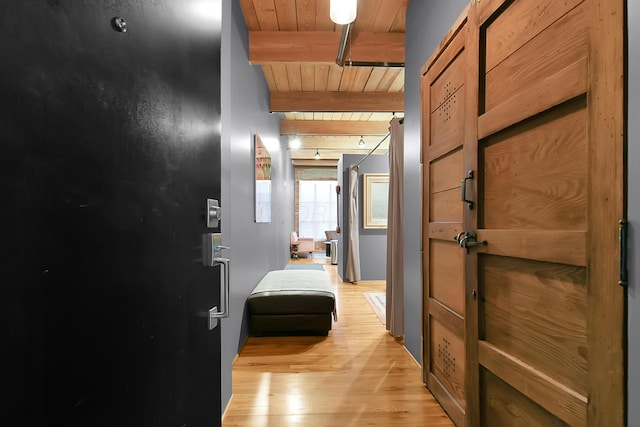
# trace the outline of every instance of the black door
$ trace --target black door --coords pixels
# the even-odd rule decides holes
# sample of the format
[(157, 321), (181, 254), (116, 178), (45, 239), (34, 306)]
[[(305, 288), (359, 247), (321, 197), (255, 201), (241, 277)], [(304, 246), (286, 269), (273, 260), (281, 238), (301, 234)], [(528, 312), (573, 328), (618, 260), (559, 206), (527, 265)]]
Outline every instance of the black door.
[(205, 218), (206, 199), (220, 196), (220, 0), (124, 1), (6, 0), (0, 1), (0, 225), (1, 257), (2, 375), (0, 425), (51, 426), (211, 426), (220, 425), (220, 328), (209, 331), (204, 313), (219, 302), (219, 269), (202, 267), (200, 256), (200, 236), (207, 232)]

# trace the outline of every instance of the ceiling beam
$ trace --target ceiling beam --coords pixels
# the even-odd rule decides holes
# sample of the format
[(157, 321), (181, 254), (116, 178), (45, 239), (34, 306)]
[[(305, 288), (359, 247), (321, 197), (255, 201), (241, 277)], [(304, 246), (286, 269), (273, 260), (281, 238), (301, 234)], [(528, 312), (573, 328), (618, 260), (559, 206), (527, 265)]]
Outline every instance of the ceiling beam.
[[(291, 155), (292, 159), (315, 159), (315, 154), (317, 150), (320, 154), (320, 159), (339, 159), (344, 154), (367, 155), (371, 150), (371, 148), (367, 149), (338, 149), (340, 150), (322, 149), (318, 150), (314, 149), (310, 150), (306, 149), (291, 149)], [(374, 154), (385, 154), (388, 152), (388, 148), (377, 148)]]
[[(341, 33), (332, 31), (249, 31), (249, 62), (254, 65), (273, 63), (298, 63), (302, 62), (321, 63), (336, 63), (337, 55), (341, 38)], [(404, 63), (405, 51), (405, 33), (354, 32), (348, 47), (349, 55), (344, 59), (356, 62)]]
[(355, 136), (362, 135), (384, 135), (388, 132), (389, 122), (383, 121), (351, 121), (329, 120), (282, 120), (280, 123), (280, 135), (351, 135)]
[(270, 92), (270, 108), (271, 112), (309, 111), (314, 112), (328, 111), (337, 112), (404, 112), (404, 92), (385, 93), (377, 92)]
[[(302, 136), (297, 136), (294, 138), (299, 140), (302, 147), (325, 148), (362, 148), (358, 143), (360, 139), (360, 135), (347, 135), (333, 136), (306, 135)], [(383, 140), (384, 136), (378, 135), (364, 135), (363, 139), (365, 142), (365, 148), (374, 146)]]

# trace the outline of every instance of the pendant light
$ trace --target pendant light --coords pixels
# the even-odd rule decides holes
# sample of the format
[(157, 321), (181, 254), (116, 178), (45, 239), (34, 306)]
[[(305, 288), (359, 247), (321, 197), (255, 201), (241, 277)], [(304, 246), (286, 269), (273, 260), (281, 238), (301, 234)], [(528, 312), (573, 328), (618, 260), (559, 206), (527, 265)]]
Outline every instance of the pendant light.
[(358, 143), (359, 146), (362, 147), (365, 145), (365, 141), (364, 140), (362, 135)]
[(357, 11), (357, 0), (330, 0), (330, 17), (333, 22), (340, 25), (345, 25), (350, 23), (354, 21), (356, 17)]
[(315, 155), (314, 154), (314, 158), (317, 160), (320, 159), (320, 154), (317, 148)]

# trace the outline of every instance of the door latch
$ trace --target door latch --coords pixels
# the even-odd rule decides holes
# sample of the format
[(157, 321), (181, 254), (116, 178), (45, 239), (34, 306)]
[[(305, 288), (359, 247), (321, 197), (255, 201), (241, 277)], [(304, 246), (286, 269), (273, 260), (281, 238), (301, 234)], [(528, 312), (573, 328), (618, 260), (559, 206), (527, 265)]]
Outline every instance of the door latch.
[(459, 245), (461, 247), (465, 249), (468, 255), (470, 248), (477, 247), (487, 246), (488, 242), (485, 240), (479, 242), (475, 240), (478, 238), (474, 232), (465, 232), (460, 233), (453, 238)]

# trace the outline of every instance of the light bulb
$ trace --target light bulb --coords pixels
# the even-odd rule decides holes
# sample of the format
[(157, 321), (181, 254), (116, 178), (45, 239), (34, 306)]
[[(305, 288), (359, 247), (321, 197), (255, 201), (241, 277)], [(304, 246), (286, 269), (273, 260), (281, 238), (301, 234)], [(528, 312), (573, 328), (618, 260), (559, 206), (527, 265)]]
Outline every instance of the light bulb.
[(317, 160), (320, 159), (320, 154), (317, 148), (315, 155), (314, 154), (314, 158)]
[(358, 143), (359, 146), (364, 146), (365, 144), (365, 140), (364, 142), (363, 137), (362, 135)]
[(330, 17), (333, 22), (337, 24), (342, 25), (348, 24), (354, 21), (356, 17), (357, 11), (357, 0), (330, 0)]

